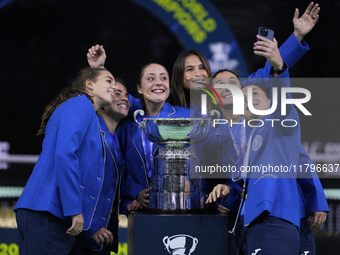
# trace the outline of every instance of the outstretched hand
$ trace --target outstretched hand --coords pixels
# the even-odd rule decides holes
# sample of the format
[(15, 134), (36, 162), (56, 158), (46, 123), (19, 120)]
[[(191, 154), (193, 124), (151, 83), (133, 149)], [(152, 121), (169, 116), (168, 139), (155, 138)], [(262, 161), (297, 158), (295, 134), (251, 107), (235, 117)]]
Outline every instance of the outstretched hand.
[(312, 30), (319, 19), (319, 15), (320, 8), (318, 4), (313, 5), (315, 3), (311, 2), (306, 9), (302, 16), (299, 19), (299, 11), (296, 7), (293, 19), (294, 29), (294, 34), (300, 43), (305, 35), (306, 35)]
[(207, 204), (209, 203), (216, 202), (217, 197), (218, 198), (221, 198), (229, 195), (230, 193), (230, 186), (223, 184), (217, 184), (219, 185), (215, 186), (213, 190), (209, 195), (205, 203)]
[(106, 55), (103, 45), (96, 44), (98, 45), (93, 46), (88, 50), (87, 57), (88, 62), (91, 68), (104, 68), (104, 66), (106, 58)]

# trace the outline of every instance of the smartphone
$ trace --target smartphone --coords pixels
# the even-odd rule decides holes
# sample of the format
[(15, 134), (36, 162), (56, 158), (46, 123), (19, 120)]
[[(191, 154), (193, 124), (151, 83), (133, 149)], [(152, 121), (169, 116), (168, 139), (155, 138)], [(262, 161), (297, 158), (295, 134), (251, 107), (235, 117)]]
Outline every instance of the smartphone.
[(272, 41), (273, 41), (274, 35), (274, 31), (270, 29), (263, 27), (259, 27), (258, 31), (258, 35), (259, 35), (268, 39)]

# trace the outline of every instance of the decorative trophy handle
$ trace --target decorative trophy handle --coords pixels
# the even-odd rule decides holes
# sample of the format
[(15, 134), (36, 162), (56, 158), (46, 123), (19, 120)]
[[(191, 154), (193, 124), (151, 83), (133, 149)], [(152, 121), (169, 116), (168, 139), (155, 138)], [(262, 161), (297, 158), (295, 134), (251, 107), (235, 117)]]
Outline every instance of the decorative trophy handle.
[(138, 122), (137, 117), (138, 113), (139, 114), (142, 116), (144, 115), (144, 111), (142, 109), (136, 110), (133, 115), (134, 121), (140, 125), (138, 126), (143, 128), (145, 127), (145, 123), (142, 121), (143, 122)]
[(216, 110), (212, 110), (211, 112), (210, 110), (210, 116), (213, 117), (216, 113), (217, 117), (219, 117), (221, 116), (220, 112)]

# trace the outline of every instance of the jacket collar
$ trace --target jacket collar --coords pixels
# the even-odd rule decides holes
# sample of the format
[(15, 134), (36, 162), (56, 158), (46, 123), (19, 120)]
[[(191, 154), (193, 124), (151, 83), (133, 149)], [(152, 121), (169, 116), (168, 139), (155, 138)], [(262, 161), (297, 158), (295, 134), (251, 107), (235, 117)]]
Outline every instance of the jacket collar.
[(101, 116), (99, 115), (97, 115), (98, 120), (100, 125), (100, 130), (102, 134), (101, 135), (104, 145), (105, 146), (107, 147), (110, 155), (108, 155), (106, 156), (112, 157), (116, 170), (117, 174), (118, 177), (119, 175), (120, 170), (119, 168), (119, 164), (120, 158), (119, 160), (120, 154), (120, 149), (118, 141), (115, 138), (115, 136), (113, 136), (113, 143), (115, 143), (117, 150), (117, 157), (116, 159), (113, 153), (116, 153), (110, 147), (107, 142), (105, 138), (106, 135), (110, 135), (111, 137), (111, 134), (105, 122)]
[[(176, 109), (170, 104), (166, 102), (165, 102), (159, 114), (159, 118), (165, 118), (170, 117), (176, 113)], [(139, 114), (137, 115), (137, 119), (140, 123), (142, 121), (144, 116), (142, 116)], [(134, 120), (133, 123), (134, 124), (135, 124)]]
[[(228, 136), (228, 135), (222, 133), (225, 133), (225, 131), (223, 132), (216, 132), (216, 136), (218, 137), (218, 142), (223, 151), (224, 151), (233, 163), (234, 163), (234, 165), (237, 160), (236, 152), (235, 151), (233, 146), (230, 147), (234, 150), (232, 150), (232, 153), (228, 153), (230, 152), (228, 148), (229, 142), (228, 143), (224, 142), (225, 140), (224, 136)], [(225, 130), (229, 132), (229, 130), (227, 129)], [(230, 134), (229, 136), (230, 137)]]
[(166, 101), (162, 108), (160, 112), (160, 117), (171, 117), (174, 113), (175, 115), (176, 111), (174, 107), (170, 104), (167, 102)]

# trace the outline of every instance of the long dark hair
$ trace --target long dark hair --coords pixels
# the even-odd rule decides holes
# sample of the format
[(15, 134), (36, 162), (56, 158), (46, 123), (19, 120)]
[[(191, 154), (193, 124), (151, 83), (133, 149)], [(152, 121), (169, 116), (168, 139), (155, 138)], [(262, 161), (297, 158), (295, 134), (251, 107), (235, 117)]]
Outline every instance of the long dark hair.
[(188, 107), (187, 102), (189, 102), (190, 95), (188, 91), (186, 91), (184, 87), (183, 82), (185, 63), (185, 58), (191, 55), (195, 55), (199, 57), (205, 69), (208, 74), (208, 77), (211, 77), (211, 72), (210, 65), (208, 59), (204, 55), (204, 54), (197, 50), (191, 49), (184, 49), (179, 55), (177, 59), (174, 64), (173, 69), (171, 81), (171, 97), (170, 101), (173, 106), (177, 106)]
[(227, 69), (221, 69), (219, 70), (211, 77), (214, 78), (219, 74), (225, 72), (229, 72), (233, 74), (238, 78), (236, 79), (239, 79), (240, 73), (240, 71), (236, 69), (231, 69), (233, 70)]
[(52, 114), (58, 106), (67, 100), (80, 94), (85, 94), (93, 104), (93, 99), (86, 91), (86, 80), (90, 80), (96, 83), (98, 76), (106, 69), (100, 68), (92, 68), (88, 67), (81, 70), (78, 75), (71, 88), (65, 87), (59, 94), (52, 102), (48, 104), (44, 111), (41, 123), (37, 135), (43, 134), (45, 130), (47, 124)]

